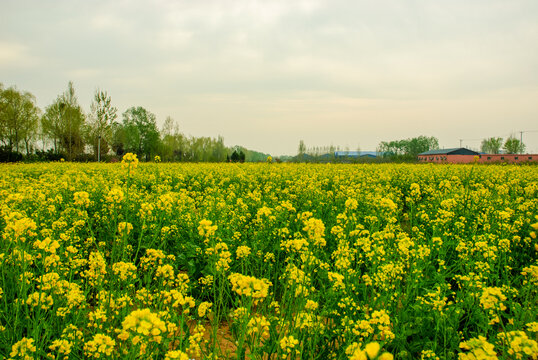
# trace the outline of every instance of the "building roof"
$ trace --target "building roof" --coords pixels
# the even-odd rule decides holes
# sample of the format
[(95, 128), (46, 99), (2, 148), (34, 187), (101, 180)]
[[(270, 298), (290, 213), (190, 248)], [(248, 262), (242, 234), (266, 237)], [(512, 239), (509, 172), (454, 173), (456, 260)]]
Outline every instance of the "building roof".
[(440, 149), (427, 151), (419, 154), (419, 156), (438, 155), (479, 155), (479, 153), (475, 151), (467, 149), (468, 148), (450, 148), (448, 149)]

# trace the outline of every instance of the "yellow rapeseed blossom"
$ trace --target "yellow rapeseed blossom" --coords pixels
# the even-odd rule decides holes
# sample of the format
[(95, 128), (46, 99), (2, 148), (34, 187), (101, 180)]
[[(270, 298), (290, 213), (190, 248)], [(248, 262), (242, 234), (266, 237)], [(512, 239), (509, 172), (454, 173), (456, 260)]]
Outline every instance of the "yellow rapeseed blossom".
[(523, 359), (528, 357), (532, 357), (533, 359), (538, 358), (538, 345), (537, 341), (528, 338), (527, 334), (522, 331), (511, 331), (506, 333), (499, 333), (498, 337), (508, 348), (508, 352), (510, 356), (516, 359)]
[(313, 245), (322, 247), (326, 245), (326, 241), (324, 237), (325, 227), (322, 220), (317, 219), (313, 218), (309, 218), (308, 220), (304, 221), (304, 226), (303, 230), (307, 232), (308, 238)]
[(137, 269), (135, 265), (133, 263), (127, 262), (120, 262), (122, 261), (115, 263), (112, 265), (112, 270), (115, 275), (122, 281), (125, 281), (132, 280), (136, 279), (136, 273)]
[[(0, 164), (0, 273), (0, 339), (0, 357), (60, 360), (71, 358), (100, 358), (211, 359), (228, 356), (289, 359), (325, 356), (329, 359), (390, 360), (394, 357), (381, 348), (399, 349), (398, 357), (438, 360), (444, 356), (466, 359), (535, 359), (537, 351), (538, 247), (536, 236), (538, 229), (538, 170), (531, 166), (400, 164), (280, 164), (274, 167), (263, 164), (142, 163), (131, 153), (121, 165), (81, 163)], [(402, 349), (398, 325), (411, 320), (413, 327), (408, 348)], [(447, 339), (441, 346), (432, 342), (431, 327), (437, 323)], [(462, 340), (478, 330), (475, 339)]]
[(490, 316), (490, 324), (497, 323), (500, 321), (497, 311), (501, 312), (507, 309), (503, 302), (507, 300), (506, 296), (502, 293), (502, 289), (495, 287), (486, 287), (483, 291), (480, 300), (480, 304), (484, 310), (487, 310)]
[(234, 273), (230, 275), (229, 274), (228, 279), (232, 285), (232, 290), (239, 295), (253, 298), (254, 304), (256, 304), (264, 299), (268, 294), (268, 290), (272, 283), (266, 279), (258, 279), (254, 277), (250, 276), (243, 275), (238, 273)]
[(146, 308), (147, 309), (136, 310), (132, 311), (125, 319), (122, 323), (122, 331), (118, 337), (122, 340), (127, 340), (131, 334), (132, 336), (132, 342), (134, 346), (141, 342), (141, 335), (151, 341), (160, 343), (162, 339), (162, 336), (167, 330), (165, 322), (161, 320), (157, 314), (151, 312), (151, 310)]
[(133, 227), (133, 226), (131, 223), (127, 222), (120, 222), (118, 225), (118, 232), (120, 236), (127, 235), (132, 231)]
[(212, 221), (204, 219), (199, 222), (198, 231), (200, 236), (207, 238), (208, 238), (215, 234), (215, 233), (217, 229), (217, 225), (213, 225)]
[(66, 339), (57, 339), (52, 342), (52, 343), (49, 347), (49, 349), (56, 352), (60, 355), (66, 357), (70, 354), (72, 350), (73, 344), (72, 342)]
[(264, 316), (258, 315), (251, 318), (247, 325), (247, 335), (254, 337), (259, 337), (265, 340), (269, 338), (269, 329), (270, 323)]
[(288, 357), (289, 356), (293, 356), (297, 351), (296, 347), (297, 348), (300, 342), (291, 335), (289, 336), (284, 336), (280, 341), (280, 347), (282, 351), (282, 358), (284, 359)]
[(112, 338), (107, 335), (101, 334), (96, 334), (92, 340), (88, 341), (84, 344), (84, 352), (86, 356), (94, 358), (101, 358), (105, 356), (110, 356), (114, 350), (116, 343)]
[(137, 168), (139, 161), (136, 154), (131, 153), (127, 153), (123, 156), (122, 161), (122, 166), (126, 168), (131, 172), (133, 171)]
[(465, 353), (461, 353), (458, 355), (460, 360), (497, 360), (498, 358), (495, 350), (494, 349), (494, 345), (488, 342), (486, 338), (482, 336), (477, 337), (479, 338), (473, 338), (465, 342), (461, 342), (459, 345), (460, 348), (469, 352)]
[(42, 309), (43, 310), (47, 310), (51, 308), (54, 302), (52, 296), (48, 294), (41, 292), (33, 292), (33, 293), (29, 295), (26, 301), (26, 304), (33, 307), (38, 307)]
[(245, 258), (249, 256), (251, 252), (251, 248), (247, 246), (239, 246), (236, 251), (236, 255), (237, 259), (240, 259)]
[(106, 260), (101, 252), (91, 252), (89, 258), (88, 264), (89, 268), (83, 274), (92, 286), (97, 286), (101, 284), (104, 280), (107, 273), (106, 266), (107, 268)]
[(85, 191), (79, 191), (81, 192), (76, 192), (73, 194), (74, 202), (75, 206), (80, 206), (86, 208), (90, 205), (89, 193)]
[(189, 356), (185, 353), (179, 350), (169, 350), (165, 355), (165, 360), (189, 360)]
[(16, 358), (26, 360), (34, 360), (34, 354), (37, 350), (34, 344), (34, 339), (24, 337), (19, 341), (14, 344), (11, 349), (10, 356), (12, 359)]
[(422, 350), (420, 360), (440, 360), (440, 358), (436, 355), (434, 351), (430, 350)]
[(120, 204), (124, 199), (124, 193), (122, 189), (118, 187), (113, 187), (108, 193), (105, 197), (106, 202), (107, 202), (113, 205), (116, 204)]
[(202, 302), (198, 307), (198, 316), (202, 318), (203, 317), (208, 313), (209, 313), (210, 309), (213, 304), (209, 302)]

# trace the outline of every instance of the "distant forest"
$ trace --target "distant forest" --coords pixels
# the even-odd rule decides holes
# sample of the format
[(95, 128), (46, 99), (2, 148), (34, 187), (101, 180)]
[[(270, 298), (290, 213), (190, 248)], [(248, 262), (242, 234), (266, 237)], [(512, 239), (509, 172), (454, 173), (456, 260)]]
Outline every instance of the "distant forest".
[(157, 155), (164, 161), (203, 162), (243, 161), (252, 162), (265, 161), (269, 155), (244, 148), (240, 146), (226, 147), (222, 135), (216, 138), (187, 136), (180, 131), (178, 123), (170, 117), (166, 118), (162, 129), (158, 128), (155, 115), (143, 107), (137, 106), (130, 107), (120, 114), (117, 108), (113, 106), (111, 97), (106, 91), (96, 90), (89, 112), (85, 112), (78, 102), (73, 83), (69, 82), (65, 92), (57, 96), (54, 102), (42, 110), (36, 104), (36, 97), (28, 91), (20, 91), (14, 86), (6, 88), (0, 82), (0, 161), (51, 161), (63, 159), (71, 161), (108, 161), (116, 159), (128, 152), (136, 153), (139, 159), (147, 161), (152, 160)]

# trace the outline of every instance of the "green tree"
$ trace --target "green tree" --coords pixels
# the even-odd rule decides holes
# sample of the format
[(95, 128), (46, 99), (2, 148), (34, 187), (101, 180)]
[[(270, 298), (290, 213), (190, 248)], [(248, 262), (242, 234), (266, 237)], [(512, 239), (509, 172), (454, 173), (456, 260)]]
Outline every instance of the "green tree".
[(123, 125), (125, 150), (137, 153), (138, 157), (141, 158), (145, 156), (146, 161), (150, 160), (153, 154), (155, 154), (159, 146), (160, 136), (156, 123), (156, 116), (142, 107), (131, 107), (123, 113)]
[(110, 146), (114, 152), (118, 156), (122, 156), (125, 152), (125, 131), (124, 127), (122, 123), (115, 122), (111, 124), (110, 130), (111, 138), (110, 142)]
[(181, 147), (180, 142), (180, 137), (177, 135), (181, 135), (179, 130), (179, 126), (169, 115), (165, 121), (163, 127), (161, 131), (161, 147), (160, 151), (163, 161), (168, 161), (181, 160), (175, 157), (179, 155), (179, 151)]
[(20, 151), (20, 146), (24, 144), (27, 154), (29, 154), (32, 141), (34, 140), (37, 133), (39, 118), (39, 109), (35, 103), (35, 98), (30, 92), (20, 92), (14, 86), (5, 90), (0, 83), (0, 140), (9, 151)]
[(378, 147), (379, 151), (384, 153), (384, 157), (395, 158), (393, 159), (411, 160), (416, 159), (417, 155), (425, 151), (437, 149), (439, 148), (438, 139), (434, 137), (419, 136), (415, 138), (406, 139), (387, 142), (381, 142)]
[(98, 161), (100, 161), (101, 154), (106, 154), (109, 149), (109, 145), (112, 136), (111, 131), (111, 127), (117, 116), (117, 108), (111, 105), (111, 97), (104, 91), (96, 90), (91, 106), (91, 108), (87, 129), (88, 141), (92, 146)]
[(231, 156), (231, 161), (234, 162), (238, 162), (239, 160), (239, 152), (238, 154), (237, 150), (234, 150)]
[(42, 130), (54, 143), (54, 148), (56, 152), (63, 151), (69, 160), (73, 160), (78, 155), (84, 151), (83, 128), (85, 124), (85, 116), (78, 102), (72, 82), (68, 82), (68, 88), (65, 93), (57, 97), (53, 104), (47, 107), (41, 120)]
[(523, 153), (525, 150), (525, 145), (518, 139), (513, 136), (510, 136), (506, 141), (504, 144), (504, 150), (509, 154), (514, 154)]
[(495, 154), (499, 154), (500, 150), (503, 145), (503, 139), (499, 137), (493, 137), (482, 140), (481, 145), (481, 151), (485, 153)]
[(298, 157), (297, 155), (298, 161), (303, 161), (306, 151), (306, 146), (303, 140), (300, 140), (298, 148)]
[(42, 134), (52, 141), (53, 147), (55, 153), (59, 153), (60, 147), (60, 134), (62, 126), (62, 119), (61, 117), (60, 102), (56, 101), (50, 105), (45, 108), (45, 112), (41, 119), (41, 124)]

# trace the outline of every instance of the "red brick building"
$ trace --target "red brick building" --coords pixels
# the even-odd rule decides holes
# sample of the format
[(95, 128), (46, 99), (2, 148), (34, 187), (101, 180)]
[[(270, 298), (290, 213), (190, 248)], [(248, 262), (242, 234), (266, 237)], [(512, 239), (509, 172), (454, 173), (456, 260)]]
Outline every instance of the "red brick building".
[(538, 154), (483, 154), (464, 148), (453, 148), (449, 149), (441, 149), (424, 152), (418, 155), (418, 159), (419, 163), (472, 163), (476, 161), (479, 163), (513, 163), (538, 162)]

